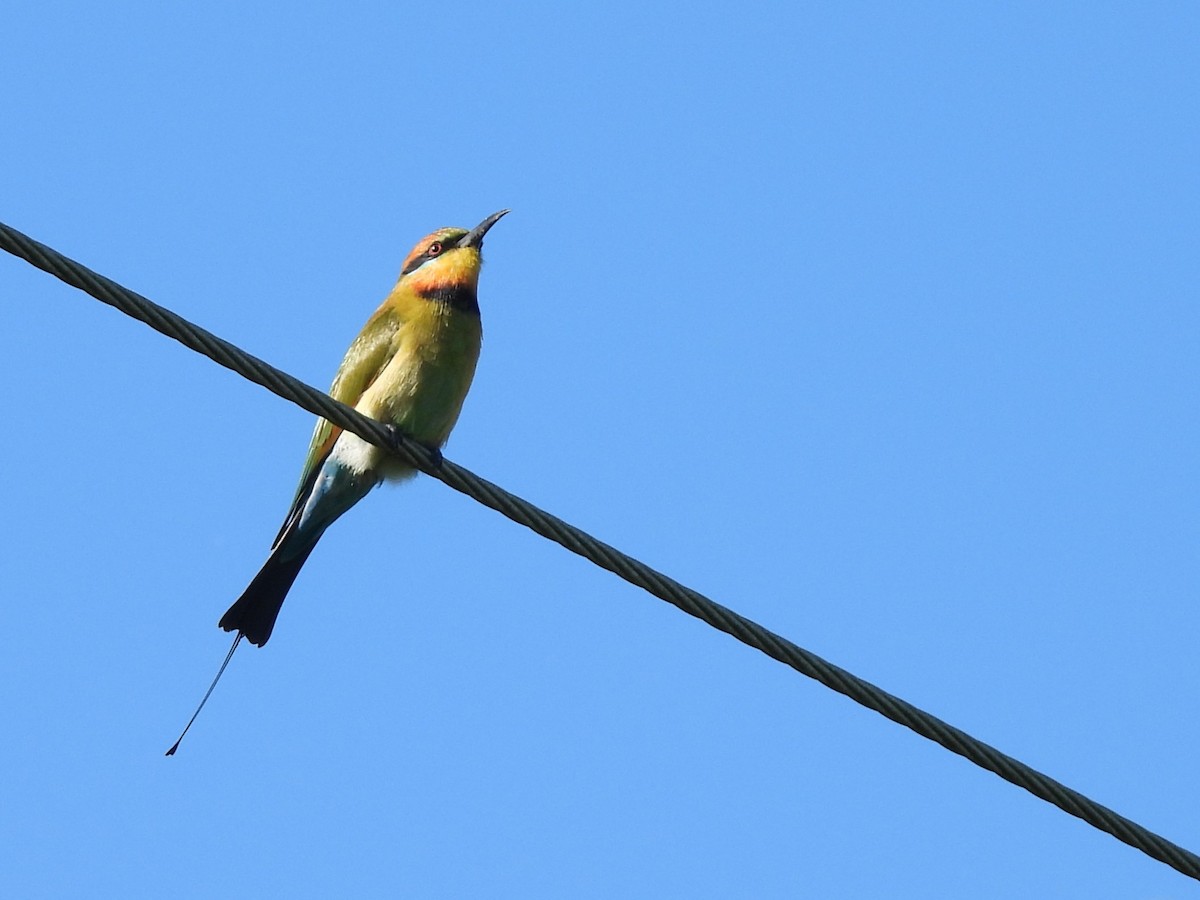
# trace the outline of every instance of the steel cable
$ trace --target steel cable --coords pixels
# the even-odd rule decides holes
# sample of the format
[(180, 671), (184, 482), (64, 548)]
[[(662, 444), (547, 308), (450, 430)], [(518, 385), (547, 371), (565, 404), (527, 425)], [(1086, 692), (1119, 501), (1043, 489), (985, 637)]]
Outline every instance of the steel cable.
[(452, 462), (389, 427), (360, 413), (164, 308), (73, 261), (0, 222), (0, 247), (50, 274), (133, 317), (250, 380), (378, 446), (387, 448), (409, 463), (477, 501), (780, 662), (900, 724), (1192, 878), (1200, 880), (1200, 857), (926, 712), (806, 650)]

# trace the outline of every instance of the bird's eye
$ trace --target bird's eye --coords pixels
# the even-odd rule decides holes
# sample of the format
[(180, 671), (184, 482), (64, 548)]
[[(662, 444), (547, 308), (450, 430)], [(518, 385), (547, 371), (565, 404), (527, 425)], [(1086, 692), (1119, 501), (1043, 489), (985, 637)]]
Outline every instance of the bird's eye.
[(426, 252), (427, 256), (433, 257), (439, 255), (443, 249), (442, 242), (436, 241), (431, 244)]

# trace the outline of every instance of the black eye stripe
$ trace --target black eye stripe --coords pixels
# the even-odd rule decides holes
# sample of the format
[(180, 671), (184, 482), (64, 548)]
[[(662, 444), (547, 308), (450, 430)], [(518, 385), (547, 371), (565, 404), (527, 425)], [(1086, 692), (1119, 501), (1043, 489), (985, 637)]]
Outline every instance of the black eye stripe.
[(426, 262), (431, 259), (442, 254), (439, 253), (431, 254), (428, 249), (426, 252), (415, 258), (412, 261), (404, 270), (401, 275), (407, 275), (414, 271)]
[[(458, 248), (459, 242), (466, 233), (457, 236), (452, 232), (450, 237), (433, 240), (419, 256), (414, 257), (401, 273), (401, 277), (409, 274), (431, 259), (444, 255), (448, 251)], [(434, 246), (440, 249), (436, 252), (430, 252)]]

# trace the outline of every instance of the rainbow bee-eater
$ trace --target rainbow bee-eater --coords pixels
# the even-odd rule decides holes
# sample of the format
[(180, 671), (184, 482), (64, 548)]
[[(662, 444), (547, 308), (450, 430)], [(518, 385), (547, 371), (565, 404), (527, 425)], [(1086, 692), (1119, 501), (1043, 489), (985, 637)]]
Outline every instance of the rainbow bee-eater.
[[(508, 210), (493, 213), (473, 229), (443, 228), (422, 239), (407, 257), (396, 285), (353, 342), (334, 377), (330, 396), (436, 450), (443, 445), (455, 424), (473, 378), (480, 351), (482, 331), (477, 296), (484, 235)], [(219, 621), (221, 629), (238, 632), (225, 664), (242, 638), (260, 647), (270, 639), (279, 611), (303, 564), (327, 528), (383, 480), (403, 480), (417, 471), (392, 455), (320, 418), (315, 428), (294, 500), (261, 570)]]

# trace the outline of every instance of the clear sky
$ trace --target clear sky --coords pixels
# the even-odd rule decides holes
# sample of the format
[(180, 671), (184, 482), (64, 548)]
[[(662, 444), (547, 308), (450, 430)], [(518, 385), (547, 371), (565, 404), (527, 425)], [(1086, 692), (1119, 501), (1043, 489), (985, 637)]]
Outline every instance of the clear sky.
[[(1193, 3), (606, 4), (310, 4), (302, 11), (237, 4), (10, 4), (0, 28), (0, 218), (321, 388), (421, 235), (513, 208), (488, 237), (481, 292), (486, 345), (449, 457), (1179, 843), (1200, 851), (1200, 609), (1200, 311), (1200, 7)], [(13, 897), (938, 897), (1173, 898), (1197, 893), (1185, 877), (620, 581), (427, 478), (374, 493), (330, 530), (298, 581), (267, 648), (243, 648), (177, 757), (163, 758), (228, 647), (215, 622), (258, 568), (292, 497), (312, 417), (6, 254), (0, 260), (0, 381), (6, 406), (0, 584), (8, 640), (0, 661), (0, 894)]]

